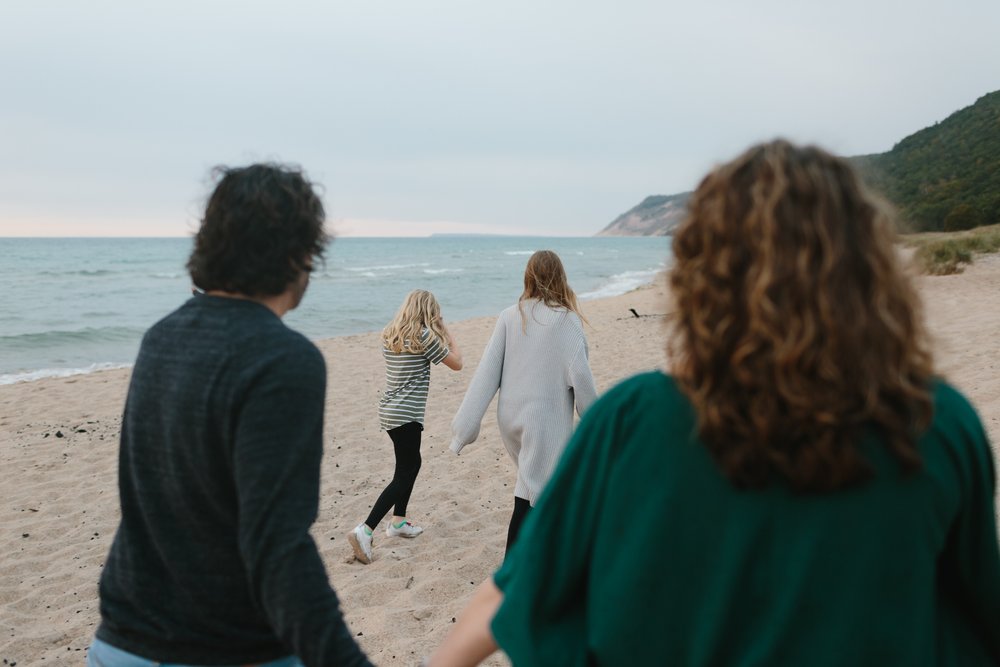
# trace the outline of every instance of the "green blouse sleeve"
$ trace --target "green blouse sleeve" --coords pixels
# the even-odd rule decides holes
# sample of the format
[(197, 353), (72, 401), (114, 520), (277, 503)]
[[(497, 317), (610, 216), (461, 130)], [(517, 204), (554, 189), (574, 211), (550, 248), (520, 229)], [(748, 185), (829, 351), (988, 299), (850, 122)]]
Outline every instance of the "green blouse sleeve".
[(968, 650), (969, 644), (984, 643), (984, 648), (994, 664), (1000, 664), (1000, 557), (996, 521), (996, 476), (993, 457), (988, 438), (974, 409), (958, 392), (946, 390), (943, 407), (956, 413), (958, 419), (948, 424), (948, 435), (954, 446), (954, 459), (961, 484), (961, 506), (953, 524), (940, 563), (943, 586), (962, 608), (963, 623), (980, 640), (960, 642)]
[(611, 391), (589, 410), (571, 440), (552, 478), (525, 522), (517, 542), (494, 577), (494, 583), (504, 592), (504, 599), (490, 627), (497, 642), (516, 665), (587, 665), (586, 616), (590, 555), (613, 461), (616, 434), (624, 433), (619, 427), (626, 403), (619, 398), (620, 392)]

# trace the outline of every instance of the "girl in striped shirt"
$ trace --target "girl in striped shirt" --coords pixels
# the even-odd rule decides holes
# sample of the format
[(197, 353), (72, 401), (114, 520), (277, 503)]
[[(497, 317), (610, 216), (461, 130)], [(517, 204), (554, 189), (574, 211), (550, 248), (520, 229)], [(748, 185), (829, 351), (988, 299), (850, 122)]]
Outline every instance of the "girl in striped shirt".
[(442, 318), (439, 305), (433, 294), (424, 290), (414, 290), (407, 296), (392, 322), (382, 332), (383, 354), (386, 364), (386, 386), (379, 403), (380, 428), (387, 432), (394, 446), (395, 466), (393, 478), (379, 496), (366, 521), (360, 524), (347, 536), (358, 560), (368, 565), (373, 557), (373, 531), (393, 506), (394, 510), (386, 529), (387, 536), (415, 537), (424, 531), (406, 520), (407, 505), (421, 464), (420, 445), (430, 378), (430, 365), (441, 363), (455, 371), (462, 369), (462, 356)]

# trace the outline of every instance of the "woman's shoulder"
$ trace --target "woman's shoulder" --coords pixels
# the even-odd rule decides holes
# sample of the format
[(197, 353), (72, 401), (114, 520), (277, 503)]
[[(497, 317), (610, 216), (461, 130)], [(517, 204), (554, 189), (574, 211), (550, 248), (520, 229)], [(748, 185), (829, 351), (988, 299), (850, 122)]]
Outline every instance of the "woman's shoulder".
[(380, 339), (380, 345), (384, 356), (401, 357), (420, 356), (429, 345), (434, 344), (435, 340), (432, 336), (431, 332), (428, 328), (424, 328), (417, 336), (416, 342), (408, 338), (402, 342), (402, 348), (398, 351), (390, 349), (384, 336)]
[(984, 426), (972, 403), (957, 389), (942, 379), (932, 380), (931, 389), (933, 404), (932, 423), (919, 439), (919, 446), (925, 466), (936, 480), (953, 479), (959, 488), (982, 484), (990, 496), (996, 483), (995, 458)]
[(971, 403), (965, 395), (958, 389), (942, 377), (936, 377), (931, 380), (930, 387), (936, 409), (940, 408), (949, 412), (962, 413), (967, 413), (974, 410)]
[(677, 410), (690, 411), (690, 404), (685, 396), (680, 390), (674, 377), (660, 370), (652, 370), (634, 375), (622, 381), (602, 394), (592, 410), (617, 412), (623, 410), (643, 412), (653, 411), (659, 414)]
[[(974, 406), (963, 393), (942, 378), (935, 378), (931, 384), (931, 389), (933, 404), (933, 413), (931, 430), (946, 434), (955, 435), (959, 433), (972, 436), (971, 440), (985, 440), (985, 430)], [(970, 438), (960, 438), (965, 440)]]
[(582, 319), (578, 313), (564, 306), (549, 304), (539, 299), (532, 298), (522, 300), (502, 312), (509, 317), (520, 317), (520, 312), (524, 312), (526, 316), (533, 315), (537, 320), (540, 316), (542, 321), (550, 325), (564, 324), (578, 328), (582, 331)]
[(503, 309), (498, 316), (498, 321), (503, 323), (508, 326), (515, 324), (519, 327), (521, 326), (521, 317), (522, 309), (526, 316), (530, 311), (527, 304), (534, 303), (534, 300), (526, 300), (517, 302)]
[(667, 438), (688, 438), (694, 431), (696, 420), (693, 408), (685, 395), (681, 393), (674, 378), (659, 370), (644, 372), (627, 378), (602, 394), (584, 415), (578, 430), (599, 433), (618, 433), (614, 440), (619, 443), (616, 447), (642, 446), (652, 438), (657, 441)]
[(638, 373), (623, 380), (606, 392), (606, 395), (629, 400), (647, 396), (651, 399), (657, 401), (664, 399), (683, 397), (679, 389), (675, 377), (659, 369)]

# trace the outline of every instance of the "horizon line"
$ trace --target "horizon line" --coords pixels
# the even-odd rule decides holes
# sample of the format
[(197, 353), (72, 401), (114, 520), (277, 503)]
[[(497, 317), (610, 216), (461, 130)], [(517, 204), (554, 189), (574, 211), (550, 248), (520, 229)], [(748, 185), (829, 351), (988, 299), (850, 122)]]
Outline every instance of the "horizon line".
[[(432, 234), (416, 236), (412, 235), (388, 236), (359, 236), (353, 235), (347, 236), (331, 235), (331, 241), (350, 239), (424, 239), (437, 237), (466, 238), (628, 238), (628, 236), (611, 236), (601, 237), (597, 233), (578, 235), (541, 234), (505, 234), (483, 233), (432, 233)], [(0, 240), (73, 240), (96, 239), (147, 239), (156, 240), (179, 239), (192, 239), (194, 234), (182, 236), (160, 236), (140, 235), (136, 236), (120, 235), (89, 235), (85, 236), (75, 235), (28, 236), (14, 235), (0, 235)]]

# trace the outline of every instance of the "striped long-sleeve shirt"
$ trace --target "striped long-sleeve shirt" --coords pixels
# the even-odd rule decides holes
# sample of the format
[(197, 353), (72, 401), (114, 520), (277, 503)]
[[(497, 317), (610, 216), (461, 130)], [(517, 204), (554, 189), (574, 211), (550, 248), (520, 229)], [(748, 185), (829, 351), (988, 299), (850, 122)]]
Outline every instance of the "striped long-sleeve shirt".
[(536, 300), (523, 301), (525, 328), (517, 304), (501, 312), (474, 377), (452, 424), (453, 438), (451, 448), (456, 454), (478, 437), (482, 419), (494, 395), (499, 391), (497, 414), (502, 442), (518, 468), (515, 496), (526, 499), (533, 504), (551, 475), (573, 430), (574, 403), (581, 416), (596, 398), (596, 390), (589, 364), (587, 342), (580, 319), (576, 314), (561, 308), (552, 308)]
[(449, 348), (426, 328), (421, 335), (421, 341), (424, 346), (423, 352), (392, 352), (383, 346), (383, 354), (386, 365), (386, 385), (379, 402), (379, 411), (380, 429), (389, 430), (411, 422), (423, 424), (430, 381), (430, 363), (438, 364), (449, 355)]

